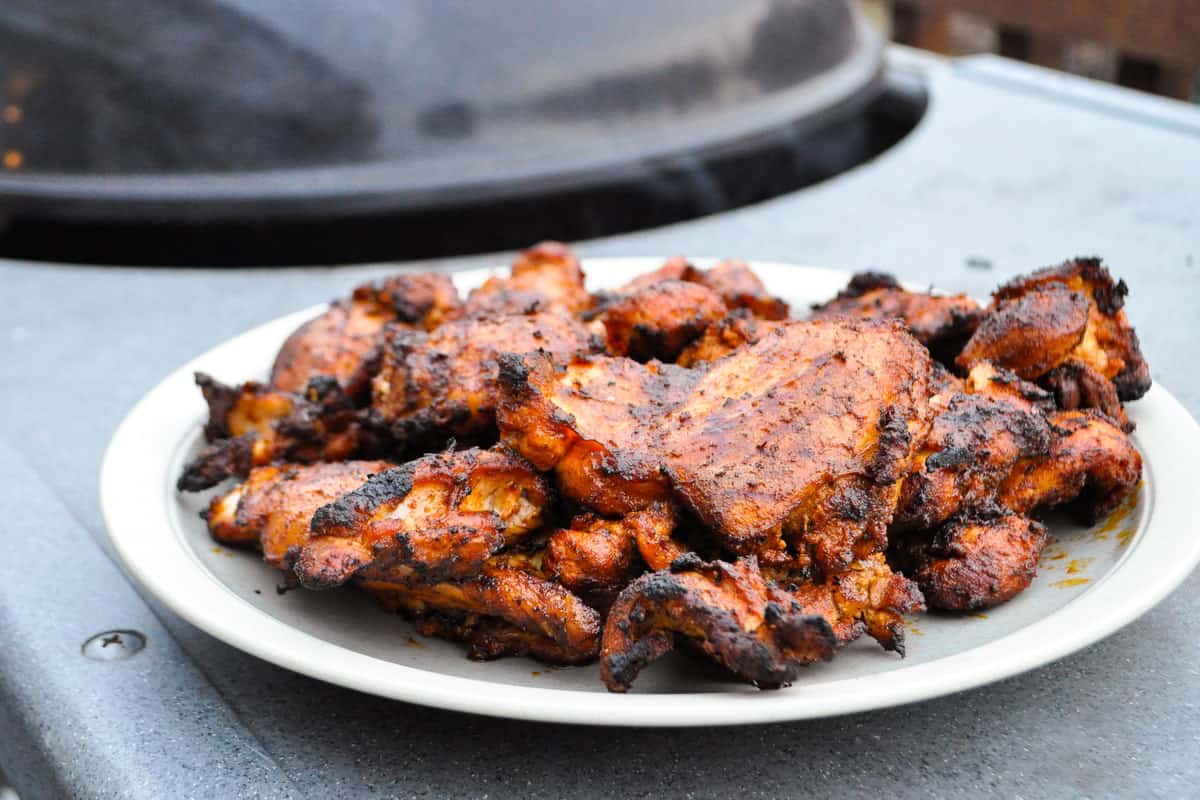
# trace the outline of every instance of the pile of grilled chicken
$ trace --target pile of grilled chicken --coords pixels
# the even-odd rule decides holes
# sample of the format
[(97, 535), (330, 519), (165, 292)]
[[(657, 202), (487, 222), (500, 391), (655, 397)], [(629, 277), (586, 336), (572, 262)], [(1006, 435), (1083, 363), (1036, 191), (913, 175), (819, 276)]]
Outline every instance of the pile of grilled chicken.
[(1108, 514), (1134, 490), (1143, 469), (1122, 404), (1146, 393), (1151, 378), (1122, 306), (1127, 290), (1096, 259), (1076, 259), (1003, 285), (986, 308), (967, 297), (908, 292), (885, 274), (861, 273), (837, 297), (798, 321), (745, 264), (732, 260), (703, 271), (678, 258), (612, 292), (588, 293), (578, 258), (564, 245), (546, 242), (521, 254), (506, 277), (493, 277), (462, 300), (446, 275), (402, 273), (356, 290), (290, 336), (278, 354), (269, 382), (230, 386), (196, 375), (210, 410), (206, 447), (178, 480), (181, 491), (202, 491), (232, 478), (242, 482), (212, 500), (204, 516), (217, 541), (259, 549), (266, 562), (309, 590), (352, 585), (413, 620), (420, 632), (466, 643), (473, 659), (526, 654), (558, 665), (599, 661), (607, 688), (626, 692), (643, 667), (676, 647), (714, 659), (734, 676), (764, 689), (788, 685), (804, 664), (827, 659), (862, 634), (903, 655), (905, 614), (922, 610), (973, 611), (1006, 602), (1031, 584), (1047, 534), (1032, 514), (1060, 504), (1088, 522)]

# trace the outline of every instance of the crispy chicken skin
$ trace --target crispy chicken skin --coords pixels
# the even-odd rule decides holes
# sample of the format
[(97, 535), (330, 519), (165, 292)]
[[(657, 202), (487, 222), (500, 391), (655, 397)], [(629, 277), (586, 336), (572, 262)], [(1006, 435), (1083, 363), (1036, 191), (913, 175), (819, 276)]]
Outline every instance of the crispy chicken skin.
[(359, 573), (394, 580), (426, 581), (475, 575), (490, 556), (539, 527), (550, 495), (546, 482), (524, 460), (502, 449), (485, 450), (474, 449), (428, 455), (374, 475), (357, 489), (316, 510), (310, 523), (311, 537), (296, 561), (295, 573), (305, 587), (318, 590), (340, 585)]
[(487, 438), (495, 433), (498, 360), (501, 354), (543, 351), (559, 362), (600, 349), (602, 345), (578, 321), (553, 313), (535, 313), (484, 318), (472, 317), (451, 321), (428, 333), (389, 327), (381, 371), (373, 382), (373, 406), (398, 442), (418, 447), (437, 446), (451, 436)]
[(699, 284), (673, 280), (666, 280), (616, 296), (608, 301), (599, 317), (605, 328), (609, 353), (645, 361), (653, 358), (672, 362), (685, 346), (701, 334), (707, 327), (725, 316), (727, 310), (719, 295)]
[(258, 467), (252, 470), (246, 481), (212, 500), (204, 516), (214, 539), (225, 544), (259, 546), (266, 563), (282, 570), (290, 570), (299, 550), (308, 542), (311, 518), (316, 509), (335, 500), (366, 482), (369, 477), (392, 466), (385, 461), (343, 461), (308, 465), (286, 464)]
[(989, 360), (1030, 380), (1040, 378), (1058, 367), (1075, 362), (1086, 366), (1112, 383), (1120, 401), (1139, 399), (1150, 387), (1151, 380), (1134, 331), (1123, 309), (1128, 289), (1123, 281), (1116, 282), (1097, 258), (1080, 258), (1010, 281), (995, 292), (988, 313), (957, 360), (964, 369), (981, 360)]
[(703, 334), (682, 350), (675, 362), (679, 365), (690, 368), (722, 358), (743, 346), (755, 343), (777, 326), (777, 322), (761, 320), (743, 309), (732, 313), (704, 330)]
[(679, 497), (724, 546), (738, 554), (782, 549), (788, 543), (804, 561), (811, 561), (830, 574), (883, 547), (903, 476), (909, 473), (913, 448), (923, 440), (929, 423), (930, 356), (898, 323), (862, 323), (837, 319), (787, 323), (756, 343), (712, 364), (681, 403), (662, 419), (661, 451), (665, 468)]
[(601, 676), (608, 690), (625, 693), (644, 667), (674, 649), (678, 642), (686, 642), (727, 669), (735, 677), (764, 689), (784, 687), (796, 678), (802, 665), (832, 658), (838, 643), (829, 624), (822, 615), (806, 613), (799, 603), (786, 592), (764, 580), (753, 557), (744, 557), (731, 564), (723, 561), (705, 562), (692, 553), (676, 560), (668, 569), (641, 576), (622, 591), (607, 617), (601, 649)]
[(907, 325), (914, 337), (928, 348), (937, 360), (951, 362), (975, 330), (983, 316), (983, 310), (976, 301), (964, 295), (939, 295), (905, 290), (893, 276), (884, 273), (862, 272), (854, 275), (846, 288), (830, 301), (812, 307), (812, 318), (845, 317), (877, 321), (900, 319)]
[(1050, 417), (1053, 436), (1049, 454), (1020, 460), (999, 488), (997, 499), (1000, 506), (1018, 513), (1026, 513), (1038, 508), (1070, 503), (1070, 509), (1082, 520), (1090, 523), (1109, 515), (1136, 487), (1142, 475), (1142, 458), (1134, 445), (1114, 421), (1093, 410), (1057, 412)]
[(367, 396), (371, 376), (378, 365), (378, 357), (384, 325), (394, 322), (430, 330), (459, 312), (460, 304), (456, 289), (448, 276), (434, 273), (400, 273), (377, 283), (367, 283), (356, 288), (349, 300), (336, 300), (326, 312), (303, 325), (288, 338), (280, 349), (271, 372), (270, 387), (281, 392), (301, 393), (312, 377), (327, 376), (335, 378), (352, 398), (361, 399)]
[(370, 415), (355, 407), (335, 378), (324, 376), (313, 377), (301, 395), (272, 390), (256, 382), (247, 382), (238, 386), (225, 385), (203, 373), (196, 373), (196, 380), (208, 404), (210, 413), (204, 429), (209, 445), (186, 465), (176, 485), (182, 491), (201, 491), (232, 477), (245, 478), (252, 468), (280, 461), (307, 463), (382, 455), (388, 448), (387, 437)]
[(921, 535), (900, 538), (893, 544), (894, 562), (900, 564), (917, 582), (930, 608), (954, 611), (973, 611), (991, 607), (1010, 600), (1029, 586), (1036, 574), (1038, 561), (1047, 540), (1046, 526), (1027, 517), (997, 509), (960, 516), (940, 527), (933, 536)]
[(502, 441), (531, 461), (539, 470), (554, 472), (563, 495), (602, 514), (617, 516), (644, 508), (671, 495), (655, 444), (663, 415), (682, 401), (700, 373), (657, 362), (642, 365), (629, 359), (595, 356), (568, 361), (564, 366), (544, 352), (521, 356), (507, 355), (500, 358), (500, 398), (497, 415)]
[[(359, 585), (391, 610), (426, 619), (441, 617), (460, 621), (458, 627), (433, 624), (427, 628), (437, 635), (465, 640), (473, 645), (472, 655), (479, 658), (492, 657), (524, 651), (554, 663), (582, 663), (594, 659), (598, 653), (602, 625), (600, 615), (573, 593), (548, 577), (534, 559), (523, 555), (508, 556), (501, 554), (488, 561), (476, 575), (459, 580), (423, 583), (401, 583), (371, 578), (364, 578)], [(479, 619), (494, 618), (507, 624), (499, 626)], [(518, 636), (511, 628), (524, 632)], [(480, 640), (481, 635), (490, 642)]]
[(556, 242), (543, 242), (521, 253), (511, 267), (510, 277), (490, 277), (482, 286), (470, 292), (464, 306), (465, 313), (474, 316), (491, 316), (545, 312), (570, 316), (590, 308), (593, 299), (584, 286), (585, 277), (577, 257), (566, 245)]

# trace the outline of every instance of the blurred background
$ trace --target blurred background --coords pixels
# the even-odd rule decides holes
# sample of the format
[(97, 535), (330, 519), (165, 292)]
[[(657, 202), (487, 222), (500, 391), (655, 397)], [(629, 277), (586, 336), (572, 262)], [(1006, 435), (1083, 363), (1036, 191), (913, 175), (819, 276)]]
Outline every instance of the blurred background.
[(1032, 0), (857, 0), (873, 24), (895, 42), (950, 55), (990, 53), (1190, 102), (1200, 100), (1200, 3), (1190, 0), (1059, 0), (1051, 3)]
[(6, 0), (0, 4), (0, 258), (131, 265), (268, 265), (333, 264), (450, 256), (515, 248), (545, 238), (579, 241), (682, 222), (754, 204), (838, 177), (894, 148), (916, 130), (931, 99), (921, 70), (897, 66), (903, 51), (887, 40), (947, 57), (987, 52), (1194, 102), (1200, 65), (1200, 0), (1034, 2), (1028, 0), (612, 0), (603, 4), (513, 0), (481, 6), (467, 0), (93, 0)]

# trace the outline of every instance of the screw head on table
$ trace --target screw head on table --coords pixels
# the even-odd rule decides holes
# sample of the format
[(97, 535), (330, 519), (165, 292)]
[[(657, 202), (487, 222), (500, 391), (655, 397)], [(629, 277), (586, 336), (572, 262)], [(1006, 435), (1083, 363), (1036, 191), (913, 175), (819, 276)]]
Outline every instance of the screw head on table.
[(82, 654), (91, 659), (101, 661), (107, 661), (125, 659), (139, 652), (145, 647), (146, 641), (145, 637), (139, 632), (130, 630), (113, 630), (98, 634), (88, 639), (82, 646)]

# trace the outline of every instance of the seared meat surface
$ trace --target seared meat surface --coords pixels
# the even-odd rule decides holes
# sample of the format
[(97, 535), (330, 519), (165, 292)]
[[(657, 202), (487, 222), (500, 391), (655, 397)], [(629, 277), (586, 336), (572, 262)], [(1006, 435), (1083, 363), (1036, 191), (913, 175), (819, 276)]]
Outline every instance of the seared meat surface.
[(284, 464), (258, 467), (252, 470), (247, 480), (225, 493), (213, 498), (206, 513), (206, 521), (214, 539), (225, 544), (257, 546), (262, 551), (264, 561), (274, 567), (290, 572), (301, 548), (309, 541), (311, 517), (315, 511), (358, 487), (374, 474), (384, 471), (393, 465), (383, 461), (345, 461), (310, 464)]
[(913, 450), (928, 429), (930, 360), (927, 352), (898, 325), (825, 320), (784, 324), (758, 342), (712, 364), (681, 403), (661, 420), (663, 467), (680, 499), (732, 553), (748, 553), (790, 546), (805, 563), (812, 561), (832, 573), (881, 548), (899, 495), (900, 479), (909, 471)]
[(252, 381), (236, 386), (224, 385), (202, 372), (195, 376), (209, 407), (209, 417), (204, 429), (209, 444), (186, 465), (176, 485), (181, 491), (198, 491), (212, 487), (231, 477), (245, 478), (252, 468), (280, 461), (306, 463), (381, 456), (389, 449), (388, 437), (371, 415), (355, 407), (336, 379), (326, 376), (312, 378), (302, 394), (292, 394), (274, 390)]
[(377, 365), (384, 325), (394, 323), (428, 330), (459, 314), (460, 302), (455, 287), (447, 275), (434, 273), (399, 273), (380, 282), (364, 284), (356, 288), (349, 299), (334, 301), (328, 311), (303, 325), (286, 340), (278, 353), (271, 372), (270, 388), (285, 393), (301, 393), (313, 377), (326, 376), (335, 378), (353, 398), (364, 398)]
[(534, 558), (497, 556), (485, 563), (475, 575), (452, 581), (418, 582), (398, 582), (364, 577), (360, 586), (391, 610), (424, 620), (424, 630), (431, 634), (471, 643), (474, 658), (493, 658), (503, 655), (529, 653), (553, 663), (583, 663), (595, 659), (599, 649), (602, 623), (598, 613), (565, 587), (547, 577)]
[(854, 275), (846, 288), (832, 300), (813, 307), (812, 318), (844, 317), (878, 321), (898, 319), (905, 323), (914, 337), (929, 349), (934, 358), (950, 363), (975, 331), (983, 315), (983, 310), (976, 301), (964, 295), (940, 295), (905, 290), (893, 276), (884, 273), (864, 272)]
[(1027, 380), (1047, 378), (1068, 410), (1084, 407), (1080, 403), (1089, 402), (1111, 414), (1114, 410), (1111, 394), (1095, 387), (1101, 378), (1110, 382), (1120, 402), (1140, 398), (1151, 386), (1148, 366), (1123, 308), (1128, 291), (1124, 281), (1115, 281), (1099, 259), (1079, 258), (1006, 283), (993, 294), (993, 301), (983, 321), (957, 360), (965, 369), (984, 359), (1009, 369)]
[(734, 676), (762, 688), (779, 688), (795, 680), (802, 665), (834, 657), (837, 642), (829, 623), (820, 614), (809, 614), (788, 593), (764, 580), (752, 555), (733, 562), (705, 562), (690, 554), (677, 559), (669, 568), (639, 577), (623, 591), (608, 614), (601, 652), (601, 675), (609, 691), (626, 692), (642, 669), (684, 642), (726, 668)]
[(643, 362), (653, 358), (672, 362), (685, 347), (710, 325), (725, 317), (727, 308), (718, 295), (700, 284), (668, 280), (621, 294), (608, 300), (599, 318), (605, 327), (609, 353), (620, 356), (627, 356)]
[(422, 580), (473, 575), (490, 556), (539, 527), (550, 495), (545, 480), (520, 458), (502, 449), (484, 450), (474, 449), (426, 455), (412, 462), (380, 472), (349, 493), (316, 510), (311, 520), (311, 536), (296, 562), (295, 571), (303, 586), (314, 589), (336, 587), (364, 571), (371, 577), (385, 576), (391, 580)]
[(510, 355), (501, 358), (500, 377), (501, 396), (498, 413), (502, 441), (531, 461), (539, 470), (554, 471), (562, 494), (602, 514), (619, 515), (640, 509), (668, 497), (670, 491), (657, 447), (663, 415), (681, 403), (700, 374), (654, 361), (644, 366), (629, 359), (598, 356), (574, 359), (562, 365), (543, 352), (519, 356)]
[(1047, 539), (1045, 526), (1027, 517), (997, 509), (990, 509), (981, 513), (962, 515), (940, 527), (933, 536), (900, 537), (893, 545), (893, 561), (902, 566), (917, 582), (930, 608), (954, 611), (972, 611), (992, 607), (1011, 599), (1029, 586), (1036, 574), (1037, 564)]
[(497, 316), (543, 312), (570, 316), (586, 310), (593, 302), (585, 287), (583, 270), (578, 259), (568, 247), (556, 242), (544, 242), (522, 252), (512, 265), (509, 277), (490, 277), (482, 286), (470, 292), (464, 306), (465, 313), (472, 316)]
[(439, 446), (451, 437), (491, 438), (495, 435), (498, 363), (503, 354), (543, 352), (558, 362), (599, 349), (599, 344), (580, 322), (553, 312), (491, 317), (470, 317), (451, 321), (428, 333), (401, 328), (389, 328), (380, 372), (374, 381), (372, 405), (398, 442), (411, 447)]

